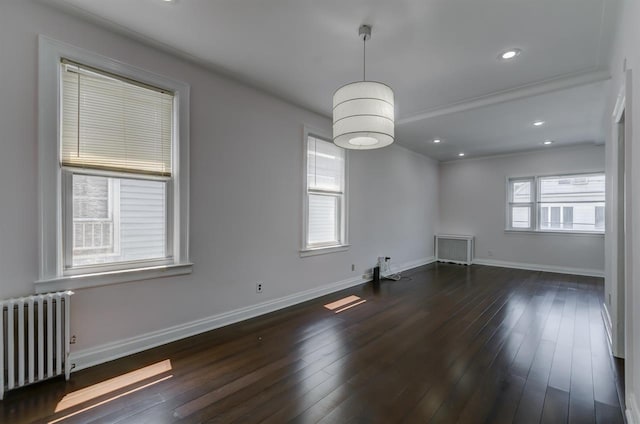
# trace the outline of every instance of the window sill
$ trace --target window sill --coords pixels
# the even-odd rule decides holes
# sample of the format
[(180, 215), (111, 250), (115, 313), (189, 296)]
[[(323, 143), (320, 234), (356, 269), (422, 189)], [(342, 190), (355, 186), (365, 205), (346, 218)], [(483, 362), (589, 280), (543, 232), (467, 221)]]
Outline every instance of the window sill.
[(579, 237), (604, 237), (604, 232), (578, 232), (558, 231), (536, 230), (524, 230), (508, 229), (504, 229), (505, 233), (510, 234), (550, 235), (576, 236)]
[(349, 243), (344, 245), (332, 246), (327, 247), (323, 247), (304, 249), (300, 250), (300, 257), (305, 257), (319, 255), (328, 254), (338, 252), (347, 251), (350, 247)]
[(192, 274), (193, 263), (186, 263), (184, 264), (166, 265), (142, 268), (113, 271), (79, 275), (69, 276), (63, 276), (58, 278), (36, 281), (35, 284), (36, 293), (45, 293), (64, 290), (75, 290), (136, 281), (165, 277)]

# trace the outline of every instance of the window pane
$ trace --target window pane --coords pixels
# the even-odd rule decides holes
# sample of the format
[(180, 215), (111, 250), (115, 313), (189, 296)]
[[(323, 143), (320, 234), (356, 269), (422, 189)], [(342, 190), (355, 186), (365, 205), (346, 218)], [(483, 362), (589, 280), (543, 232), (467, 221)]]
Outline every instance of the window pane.
[(72, 266), (92, 265), (136, 260), (164, 258), (166, 254), (166, 183), (161, 181), (153, 181), (78, 175), (73, 175), (72, 201), (73, 207)]
[(309, 194), (309, 228), (308, 245), (331, 244), (337, 244), (339, 241), (338, 213), (339, 215), (339, 197), (335, 196), (315, 195)]
[[(540, 229), (546, 230), (550, 230), (599, 231), (604, 230), (604, 202), (596, 203), (563, 203), (545, 204), (541, 209)], [(544, 214), (546, 210), (550, 211), (548, 216)]]
[(526, 206), (524, 207), (519, 206), (515, 207), (512, 207), (511, 222), (511, 228), (531, 228), (531, 220), (530, 207)]
[(539, 220), (540, 224), (540, 228), (549, 228), (550, 224), (550, 222), (549, 207), (544, 206), (546, 207), (541, 207), (540, 212), (540, 216)]
[(73, 191), (73, 216), (77, 219), (83, 218), (90, 219), (110, 219), (109, 198), (109, 181), (105, 178), (77, 175), (74, 180)]
[(595, 228), (598, 230), (604, 230), (605, 226), (605, 210), (604, 206), (596, 206), (595, 211)]
[[(605, 176), (601, 174), (592, 174), (588, 175), (574, 175), (554, 177), (546, 177), (540, 178), (540, 202), (541, 212), (540, 229), (564, 230), (573, 231), (603, 231), (604, 224)], [(547, 217), (545, 210), (549, 211)]]
[(512, 183), (512, 203), (528, 203), (532, 202), (531, 195), (531, 191), (532, 181), (516, 181)]
[(572, 229), (573, 227), (573, 214), (574, 208), (571, 206), (566, 206), (562, 208), (562, 228), (565, 229)]
[(309, 136), (307, 143), (308, 143), (307, 156), (307, 174), (308, 188), (313, 189), (326, 190), (342, 192), (344, 188), (344, 149), (337, 146), (332, 143)]
[(540, 201), (557, 203), (566, 202), (604, 202), (605, 198), (605, 177), (602, 173), (598, 175), (584, 175), (540, 178)]
[(561, 208), (559, 207), (551, 207), (550, 210), (550, 224), (551, 228), (560, 228), (561, 219), (560, 216), (560, 212)]

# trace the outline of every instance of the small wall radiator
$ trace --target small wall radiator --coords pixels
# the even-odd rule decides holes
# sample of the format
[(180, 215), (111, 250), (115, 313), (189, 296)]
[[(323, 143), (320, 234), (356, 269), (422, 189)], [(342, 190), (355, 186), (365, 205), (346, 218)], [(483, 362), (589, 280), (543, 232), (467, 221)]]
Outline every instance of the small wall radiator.
[(68, 380), (71, 366), (68, 362), (70, 341), (69, 332), (71, 290), (66, 292), (50, 293), (0, 301), (0, 400), (3, 399), (5, 391), (64, 374)]
[(473, 245), (474, 237), (469, 235), (453, 235), (444, 234), (435, 236), (435, 255), (437, 260), (441, 262), (448, 262), (467, 265), (471, 265), (473, 258)]

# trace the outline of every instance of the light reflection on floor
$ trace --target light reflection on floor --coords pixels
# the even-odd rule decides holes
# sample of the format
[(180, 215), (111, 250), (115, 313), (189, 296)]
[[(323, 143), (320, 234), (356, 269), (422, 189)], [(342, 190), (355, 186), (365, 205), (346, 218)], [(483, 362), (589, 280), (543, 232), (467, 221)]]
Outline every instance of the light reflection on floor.
[(360, 298), (360, 297), (353, 295), (344, 298), (324, 305), (325, 308), (333, 311), (337, 314), (354, 307), (362, 304), (366, 302), (366, 300)]
[[(171, 361), (168, 359), (130, 372), (104, 381), (70, 393), (64, 396), (58, 403), (54, 412), (57, 413), (76, 406), (91, 402), (101, 397), (141, 382), (172, 370)], [(169, 379), (173, 375), (168, 375), (143, 385), (100, 401), (89, 405), (79, 410), (49, 422), (53, 424), (69, 418), (73, 416), (94, 408)]]

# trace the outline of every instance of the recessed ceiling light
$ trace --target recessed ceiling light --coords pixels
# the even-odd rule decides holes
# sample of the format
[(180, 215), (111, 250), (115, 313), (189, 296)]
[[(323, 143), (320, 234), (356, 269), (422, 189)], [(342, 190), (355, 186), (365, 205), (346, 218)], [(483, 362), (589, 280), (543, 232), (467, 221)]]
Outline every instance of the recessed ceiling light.
[(433, 143), (439, 143), (443, 140), (437, 138), (433, 140)]
[(549, 145), (553, 144), (553, 141), (551, 140), (546, 140), (542, 143), (545, 145)]
[(533, 124), (533, 125), (537, 127), (541, 126), (545, 124), (545, 121), (539, 120), (538, 121), (534, 121)]
[(521, 51), (520, 49), (512, 49), (505, 51), (500, 54), (500, 58), (501, 58), (505, 60), (510, 60), (520, 55)]
[(461, 157), (465, 156), (465, 153), (462, 153), (462, 152), (457, 155), (460, 157)]

